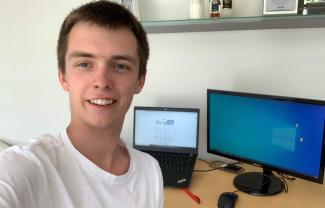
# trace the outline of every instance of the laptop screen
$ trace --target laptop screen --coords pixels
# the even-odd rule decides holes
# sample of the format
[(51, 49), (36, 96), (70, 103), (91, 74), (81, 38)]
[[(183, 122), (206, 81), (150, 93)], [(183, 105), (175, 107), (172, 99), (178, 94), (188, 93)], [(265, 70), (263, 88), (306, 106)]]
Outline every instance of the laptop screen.
[(154, 107), (142, 107), (136, 106), (134, 109), (134, 147), (141, 150), (164, 151), (190, 153), (197, 153), (198, 139), (199, 113), (199, 109)]

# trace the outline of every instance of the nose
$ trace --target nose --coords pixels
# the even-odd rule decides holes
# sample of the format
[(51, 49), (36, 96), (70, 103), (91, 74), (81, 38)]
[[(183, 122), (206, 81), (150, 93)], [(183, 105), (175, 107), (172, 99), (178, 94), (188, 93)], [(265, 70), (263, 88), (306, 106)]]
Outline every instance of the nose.
[(112, 79), (112, 75), (108, 69), (104, 67), (97, 69), (95, 74), (94, 77), (93, 84), (94, 88), (103, 89), (110, 89), (114, 87), (114, 83)]

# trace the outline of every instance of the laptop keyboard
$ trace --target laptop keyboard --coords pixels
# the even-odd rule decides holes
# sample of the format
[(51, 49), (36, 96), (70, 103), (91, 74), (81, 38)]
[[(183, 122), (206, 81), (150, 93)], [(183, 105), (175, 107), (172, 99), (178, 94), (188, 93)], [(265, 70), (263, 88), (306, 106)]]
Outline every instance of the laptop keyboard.
[(180, 173), (186, 173), (191, 170), (191, 159), (189, 155), (180, 154), (172, 153), (164, 153), (154, 152), (150, 152), (150, 156), (151, 154), (159, 163), (163, 173), (165, 172)]

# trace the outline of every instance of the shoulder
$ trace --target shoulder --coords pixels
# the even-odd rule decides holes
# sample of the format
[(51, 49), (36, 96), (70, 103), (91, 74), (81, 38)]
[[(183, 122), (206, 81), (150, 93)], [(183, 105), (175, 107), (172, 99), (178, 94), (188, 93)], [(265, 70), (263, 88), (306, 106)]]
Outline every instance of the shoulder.
[(160, 178), (161, 172), (161, 170), (158, 161), (150, 155), (148, 153), (142, 152), (138, 150), (132, 148), (128, 148), (129, 151), (131, 156), (131, 160), (134, 164), (137, 170), (138, 171), (142, 170), (143, 174), (148, 174), (148, 173), (152, 176), (156, 175), (157, 178)]
[(138, 162), (143, 163), (148, 165), (149, 164), (153, 165), (154, 166), (158, 166), (159, 168), (159, 165), (157, 161), (157, 160), (147, 153), (131, 148), (128, 148), (129, 152), (131, 152), (131, 155), (133, 155), (133, 158)]
[(21, 146), (13, 146), (3, 151), (0, 155), (0, 168), (6, 171), (1, 171), (2, 175), (5, 172), (23, 172), (27, 171), (26, 173), (28, 173), (28, 169), (32, 169), (37, 168), (38, 164), (37, 165), (38, 162), (37, 157), (29, 150)]
[(45, 137), (45, 139), (35, 140), (29, 144), (24, 146), (13, 146), (7, 149), (0, 154), (0, 185), (1, 183), (0, 192), (0, 199), (6, 199), (9, 207), (43, 207), (38, 205), (43, 201), (39, 199), (45, 191), (47, 186), (46, 171), (46, 165), (43, 161), (50, 161), (50, 157), (48, 153), (51, 148), (51, 145), (47, 143), (48, 137)]
[[(57, 154), (59, 154), (60, 150), (64, 145), (62, 139), (61, 140), (59, 136), (55, 136), (48, 134), (46, 134), (34, 139), (33, 139), (29, 145), (25, 146), (25, 148), (29, 150), (35, 154), (39, 158), (44, 162), (50, 162), (54, 164), (54, 166), (57, 162)], [(50, 160), (48, 161), (44, 161), (45, 160)]]
[(29, 150), (19, 146), (14, 146), (7, 149), (0, 154), (0, 182), (2, 186), (0, 193), (0, 200), (2, 196), (6, 198), (10, 201), (10, 204), (14, 203), (15, 205), (19, 201), (23, 201), (27, 198), (32, 198), (32, 193), (39, 194), (43, 192), (44, 190), (45, 175), (42, 167), (40, 164), (39, 160), (35, 154)]
[(38, 137), (32, 140), (31, 140), (30, 144), (26, 145), (25, 148), (27, 149), (36, 150), (40, 148), (46, 151), (51, 151), (63, 145), (62, 138), (61, 140), (59, 136), (55, 136), (50, 134), (45, 134), (43, 135)]
[(3, 172), (19, 174), (20, 172), (25, 175), (27, 175), (32, 172), (34, 173), (30, 175), (35, 174), (35, 171), (43, 172), (42, 165), (44, 158), (49, 158), (47, 159), (53, 158), (53, 151), (55, 147), (59, 145), (59, 140), (54, 137), (50, 135), (45, 135), (33, 140), (29, 144), (22, 146), (18, 146), (16, 145), (6, 149), (0, 155), (0, 169), (5, 170), (0, 172), (4, 173)]
[(5, 143), (0, 140), (0, 153), (4, 150), (8, 148), (9, 146)]

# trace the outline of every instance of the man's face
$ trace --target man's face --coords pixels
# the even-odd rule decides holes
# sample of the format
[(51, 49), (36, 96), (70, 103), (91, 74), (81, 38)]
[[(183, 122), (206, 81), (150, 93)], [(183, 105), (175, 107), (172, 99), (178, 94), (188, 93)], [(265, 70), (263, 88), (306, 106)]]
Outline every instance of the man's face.
[(139, 58), (137, 52), (137, 40), (131, 31), (125, 28), (120, 28), (113, 30), (86, 23), (79, 23), (73, 27), (69, 36), (67, 51), (65, 57), (66, 65), (65, 74), (59, 73), (60, 82), (64, 90), (69, 92), (71, 109), (71, 125), (84, 126), (96, 128), (120, 128), (123, 123), (125, 115), (132, 101), (133, 95), (140, 92), (144, 83), (144, 77), (138, 79), (139, 67)]

